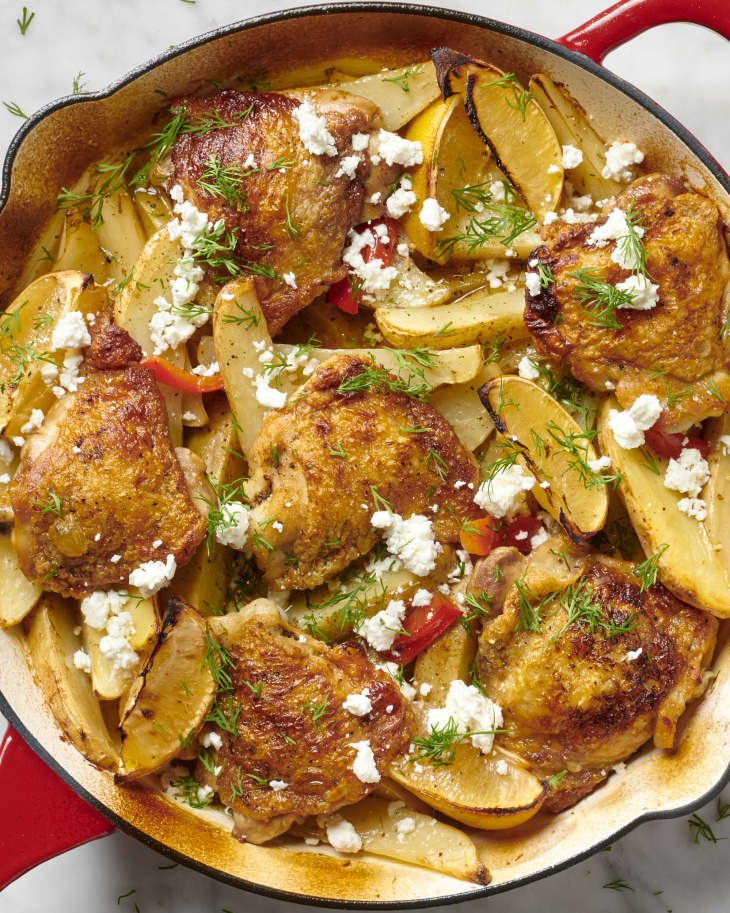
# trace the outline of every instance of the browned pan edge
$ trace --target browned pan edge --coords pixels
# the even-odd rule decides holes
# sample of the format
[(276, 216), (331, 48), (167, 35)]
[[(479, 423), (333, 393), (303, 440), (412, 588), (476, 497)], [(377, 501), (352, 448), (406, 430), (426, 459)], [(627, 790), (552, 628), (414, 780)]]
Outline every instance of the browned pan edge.
[[(555, 41), (520, 28), (475, 14), (407, 3), (361, 2), (328, 3), (301, 7), (263, 15), (218, 28), (181, 44), (149, 60), (100, 91), (63, 97), (44, 106), (29, 117), (14, 136), (8, 148), (2, 170), (3, 191), (0, 195), (0, 213), (10, 198), (10, 176), (15, 157), (24, 139), (51, 113), (74, 104), (106, 98), (157, 66), (209, 42), (234, 33), (287, 20), (338, 13), (395, 13), (453, 21), (506, 35), (542, 49), (586, 70), (633, 100), (669, 128), (703, 164), (730, 195), (730, 178), (709, 152), (691, 132), (647, 95), (579, 52), (567, 48)], [(270, 888), (244, 879), (230, 876), (211, 866), (195, 861), (147, 835), (111, 811), (84, 788), (46, 751), (29, 731), (0, 692), (0, 710), (28, 743), (62, 780), (122, 830), (159, 852), (180, 863), (233, 886), (272, 898), (305, 905), (339, 909), (391, 909), (422, 908), (451, 904), (499, 894), (550, 876), (568, 868), (603, 850), (644, 822), (684, 816), (690, 814), (715, 797), (730, 781), (730, 762), (721, 778), (701, 796), (685, 805), (667, 810), (644, 813), (606, 838), (569, 858), (525, 877), (467, 892), (424, 899), (393, 901), (357, 901), (335, 900)]]

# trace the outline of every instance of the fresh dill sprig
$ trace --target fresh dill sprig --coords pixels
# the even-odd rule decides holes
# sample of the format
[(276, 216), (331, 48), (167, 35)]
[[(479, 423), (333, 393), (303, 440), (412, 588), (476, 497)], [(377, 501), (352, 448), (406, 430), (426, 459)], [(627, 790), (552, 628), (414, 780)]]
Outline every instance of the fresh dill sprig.
[(285, 210), (286, 214), (285, 227), (289, 238), (293, 240), (297, 238), (300, 233), (300, 229), (293, 220), (290, 210), (289, 193), (287, 192), (285, 199)]
[(260, 321), (260, 315), (255, 314), (254, 312), (243, 307), (239, 302), (235, 302), (236, 310), (241, 313), (229, 313), (224, 315), (223, 319), (223, 323), (234, 324), (240, 326), (247, 330), (259, 325)]
[(619, 878), (607, 883), (602, 886), (605, 889), (620, 891), (629, 891), (634, 892), (634, 888), (629, 883), (624, 880)]
[(635, 275), (647, 276), (646, 255), (646, 248), (642, 239), (644, 231), (643, 215), (632, 201), (625, 210), (626, 224), (626, 233), (617, 240), (617, 245), (624, 261), (633, 264), (631, 268)]
[(215, 682), (218, 692), (226, 692), (233, 690), (232, 678), (228, 669), (232, 668), (234, 664), (233, 656), (230, 650), (216, 640), (213, 636), (207, 624), (205, 633), (206, 641), (206, 649), (201, 665), (201, 671), (207, 666)]
[(392, 392), (405, 394), (410, 397), (417, 399), (424, 399), (429, 396), (433, 388), (425, 379), (420, 382), (414, 380), (415, 372), (409, 373), (409, 377), (403, 377), (400, 373), (396, 375), (384, 368), (376, 365), (375, 358), (371, 353), (369, 365), (364, 365), (359, 373), (343, 378), (337, 388), (339, 393), (374, 391), (378, 393)]
[(214, 551), (218, 530), (227, 529), (237, 525), (238, 520), (232, 508), (234, 504), (242, 503), (245, 498), (243, 490), (243, 483), (247, 481), (247, 477), (240, 477), (228, 483), (217, 484), (211, 476), (205, 475), (212, 489), (215, 501), (201, 495), (200, 497), (208, 506), (206, 545), (208, 556)]
[(23, 119), (28, 119), (28, 115), (25, 113), (23, 111), (17, 102), (11, 102), (3, 101), (3, 103), (6, 108), (12, 115), (17, 116)]
[(28, 13), (28, 9), (24, 5), (22, 12), (22, 16), (16, 20), (17, 24), (22, 35), (25, 35), (31, 23), (35, 16), (35, 12)]
[(401, 75), (390, 77), (383, 77), (382, 81), (393, 83), (399, 86), (405, 94), (410, 92), (410, 86), (407, 84), (409, 79), (419, 74), (423, 71), (424, 64), (416, 64), (408, 67), (406, 69)]
[(83, 71), (79, 71), (73, 78), (72, 94), (77, 95), (84, 93), (87, 83), (86, 81), (83, 81), (83, 77), (86, 75)]
[(386, 510), (391, 513), (393, 512), (390, 503), (385, 498), (381, 496), (376, 486), (372, 484), (369, 487), (370, 491), (376, 510)]
[(309, 701), (303, 704), (302, 711), (305, 715), (310, 712), (314, 731), (318, 729), (322, 719), (326, 714), (329, 697), (325, 696), (323, 700), (318, 703), (316, 702)]
[(542, 613), (544, 606), (554, 598), (555, 593), (550, 593), (541, 600), (526, 583), (523, 575), (522, 580), (516, 580), (515, 584), (519, 597), (519, 619), (516, 630), (540, 632), (543, 618)]
[(548, 778), (547, 783), (548, 786), (551, 790), (555, 788), (558, 782), (560, 782), (568, 773), (568, 769), (563, 769), (565, 770), (560, 771)]
[(632, 575), (638, 578), (641, 582), (641, 587), (640, 592), (643, 592), (655, 584), (657, 580), (658, 568), (658, 562), (665, 551), (669, 548), (669, 544), (663, 543), (654, 554), (650, 556), (643, 562), (635, 567), (632, 571)]
[(191, 776), (185, 776), (172, 781), (171, 785), (182, 792), (183, 797), (190, 807), (198, 809), (208, 806), (212, 801), (213, 797), (213, 793), (209, 791), (205, 791), (201, 797), (201, 785)]
[(260, 170), (257, 168), (245, 169), (237, 162), (224, 166), (219, 157), (215, 153), (211, 153), (200, 176), (196, 179), (196, 183), (207, 196), (224, 200), (227, 205), (238, 212), (248, 211), (247, 197), (243, 182), (248, 176)]
[(693, 814), (688, 820), (688, 824), (692, 838), (694, 843), (699, 845), (701, 839), (716, 844), (721, 840), (727, 839), (723, 837), (717, 837), (709, 824), (697, 814)]
[(35, 503), (34, 506), (40, 508), (43, 515), (51, 513), (63, 518), (62, 499), (48, 488), (44, 488), (44, 490), (48, 496), (48, 501)]
[(431, 725), (428, 737), (417, 736), (412, 739), (412, 743), (421, 750), (420, 754), (410, 756), (410, 762), (414, 763), (423, 760), (427, 760), (435, 767), (447, 766), (453, 763), (456, 750), (463, 741), (475, 735), (492, 735), (506, 731), (494, 729), (471, 731), (467, 732), (461, 731), (453, 717), (449, 717), (448, 721), (441, 726)]
[(456, 245), (464, 243), (470, 253), (480, 249), (489, 242), (496, 240), (508, 247), (520, 234), (536, 225), (535, 216), (523, 207), (515, 203), (516, 196), (505, 183), (505, 202), (497, 202), (484, 190), (485, 184), (475, 185), (452, 191), (458, 206), (475, 213), (463, 230), (451, 236), (439, 240), (434, 250), (436, 258), (453, 256)]
[(631, 291), (619, 288), (607, 282), (596, 272), (586, 268), (580, 268), (567, 274), (579, 281), (573, 292), (573, 296), (579, 303), (586, 314), (593, 318), (589, 324), (610, 329), (621, 329), (621, 324), (616, 320), (615, 312), (618, 308), (630, 306), (633, 301), (634, 297)]
[(512, 94), (512, 98), (507, 97), (505, 100), (509, 106), (520, 113), (523, 121), (526, 119), (526, 112), (529, 102), (534, 99), (534, 92), (531, 90), (526, 90), (521, 84), (514, 73), (508, 72), (502, 76), (485, 84), (485, 87), (492, 86), (497, 86), (511, 89)]
[(606, 638), (611, 639), (620, 634), (630, 632), (636, 625), (635, 612), (627, 619), (617, 625), (604, 608), (599, 597), (595, 594), (592, 585), (582, 576), (577, 581), (566, 588), (558, 599), (558, 603), (565, 611), (568, 617), (566, 622), (560, 630), (552, 637), (551, 642), (555, 642), (574, 624), (592, 634), (596, 633), (600, 630)]
[(611, 484), (615, 487), (621, 480), (621, 473), (615, 474), (607, 474), (595, 471), (589, 464), (588, 458), (589, 452), (588, 448), (597, 435), (597, 431), (593, 429), (585, 429), (579, 432), (571, 431), (565, 431), (552, 420), (546, 424), (546, 430), (559, 450), (566, 454), (568, 470), (575, 473), (585, 488), (589, 490)]

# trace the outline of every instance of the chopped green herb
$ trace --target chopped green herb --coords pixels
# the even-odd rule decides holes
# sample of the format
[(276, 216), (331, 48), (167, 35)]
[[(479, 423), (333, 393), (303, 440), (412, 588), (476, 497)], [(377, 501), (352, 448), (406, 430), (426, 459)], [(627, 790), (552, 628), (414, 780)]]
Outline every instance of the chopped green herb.
[(669, 548), (669, 544), (663, 543), (656, 552), (632, 570), (632, 574), (641, 581), (641, 588), (640, 592), (643, 592), (655, 584), (657, 580), (658, 568), (658, 562), (665, 551)]

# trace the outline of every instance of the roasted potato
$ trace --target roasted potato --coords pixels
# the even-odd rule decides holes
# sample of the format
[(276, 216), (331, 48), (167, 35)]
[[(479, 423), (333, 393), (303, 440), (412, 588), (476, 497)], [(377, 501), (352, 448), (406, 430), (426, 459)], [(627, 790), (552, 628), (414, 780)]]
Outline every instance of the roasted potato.
[(53, 593), (44, 593), (28, 622), (26, 641), (35, 675), (51, 710), (64, 735), (88, 760), (102, 768), (113, 769), (117, 767), (118, 758), (103, 719), (99, 703), (93, 692), (89, 675), (75, 667), (73, 656), (82, 647), (79, 638), (74, 632), (77, 622), (74, 604)]
[(531, 381), (514, 375), (504, 375), (488, 382), (480, 391), (480, 396), (505, 444), (508, 454), (516, 455), (517, 462), (533, 474), (537, 482), (532, 491), (538, 501), (564, 528), (573, 541), (581, 542), (596, 534), (602, 528), (608, 509), (607, 483), (602, 474), (591, 468), (590, 463), (599, 457), (591, 441), (596, 432), (587, 432), (544, 390)]
[(74, 270), (92, 274), (96, 283), (102, 286), (111, 276), (110, 260), (101, 248), (98, 236), (90, 226), (77, 211), (71, 209), (66, 212), (58, 251), (53, 267), (54, 271)]
[(9, 535), (1, 535), (0, 540), (0, 627), (8, 627), (18, 623), (27, 615), (37, 602), (41, 595), (42, 589), (23, 574), (18, 565), (18, 558)]
[[(100, 245), (110, 256), (109, 273), (119, 281), (129, 276), (137, 263), (146, 241), (146, 236), (129, 193), (125, 189), (120, 189), (104, 198), (101, 209), (102, 220), (95, 228)], [(156, 292), (159, 294), (159, 285)]]
[(182, 747), (201, 726), (214, 696), (216, 685), (207, 660), (211, 648), (206, 623), (200, 614), (179, 600), (171, 599), (165, 615), (159, 639), (140, 675), (134, 680), (121, 710), (121, 755), (120, 780), (134, 780), (158, 770), (179, 753)]

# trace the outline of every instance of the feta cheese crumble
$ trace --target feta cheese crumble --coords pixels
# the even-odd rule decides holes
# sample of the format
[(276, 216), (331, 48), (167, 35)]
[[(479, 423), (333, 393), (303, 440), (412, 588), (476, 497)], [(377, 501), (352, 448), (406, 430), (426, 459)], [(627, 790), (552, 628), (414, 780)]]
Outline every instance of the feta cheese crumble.
[(541, 281), (538, 273), (526, 272), (525, 275), (525, 286), (531, 297), (535, 297), (539, 295), (541, 291)]
[(80, 311), (70, 311), (61, 317), (57, 322), (54, 328), (51, 339), (51, 351), (62, 349), (78, 349), (90, 345), (91, 339), (83, 315)]
[(425, 576), (434, 569), (438, 554), (442, 551), (442, 547), (434, 538), (432, 520), (421, 514), (415, 514), (405, 520), (399, 514), (388, 511), (376, 511), (371, 517), (371, 526), (384, 531), (386, 546), (390, 554), (396, 556), (402, 563), (405, 568), (418, 576)]
[(604, 178), (623, 182), (631, 180), (633, 176), (631, 165), (641, 163), (644, 159), (644, 155), (633, 142), (613, 141), (606, 152), (606, 164), (603, 168), (601, 173)]
[(83, 672), (90, 674), (91, 672), (91, 662), (89, 654), (84, 649), (78, 649), (73, 655), (74, 666)]
[(503, 518), (513, 512), (517, 505), (518, 499), (522, 492), (531, 490), (536, 482), (534, 476), (524, 472), (520, 466), (515, 464), (498, 473), (491, 479), (487, 480), (480, 485), (474, 496), (474, 502), (493, 516), (499, 518)]
[(378, 156), (386, 161), (388, 165), (398, 164), (408, 168), (423, 163), (423, 151), (422, 144), (418, 141), (410, 141), (401, 137), (396, 133), (380, 129), (379, 134), (379, 141)]
[(562, 145), (562, 165), (564, 169), (572, 169), (578, 166), (583, 160), (583, 154), (580, 149), (570, 144)]
[(503, 724), (503, 716), (500, 706), (485, 696), (474, 686), (457, 679), (451, 682), (444, 707), (428, 709), (427, 722), (430, 729), (438, 728), (442, 729), (450, 725), (452, 721), (460, 732), (465, 733), (476, 732), (470, 740), (477, 749), (486, 755), (491, 751), (494, 739), (493, 731)]
[(21, 426), (20, 430), (22, 434), (28, 434), (40, 428), (45, 418), (44, 413), (38, 409), (33, 409), (27, 422)]
[(144, 562), (129, 574), (129, 585), (138, 587), (142, 595), (147, 599), (172, 580), (177, 569), (176, 561), (174, 555), (169, 554), (164, 562), (159, 560)]
[(310, 153), (314, 155), (327, 155), (331, 157), (337, 155), (337, 150), (334, 139), (328, 129), (325, 118), (317, 114), (311, 102), (304, 100), (292, 113), (299, 126), (299, 138)]
[(697, 497), (710, 477), (709, 464), (702, 456), (699, 450), (695, 448), (686, 448), (681, 451), (679, 458), (670, 458), (665, 473), (664, 482), (666, 488), (690, 495), (693, 499)]
[(366, 689), (363, 693), (353, 693), (349, 694), (343, 704), (343, 708), (355, 716), (360, 717), (370, 713), (372, 709), (372, 703)]
[(662, 412), (662, 407), (657, 397), (652, 394), (642, 394), (637, 398), (628, 411), (610, 410), (608, 423), (616, 441), (623, 449), (632, 449), (643, 446), (645, 442), (644, 431), (648, 430), (655, 424)]
[(363, 740), (353, 743), (349, 743), (350, 747), (356, 748), (356, 755), (351, 768), (359, 780), (364, 783), (376, 783), (380, 781), (381, 777), (377, 769), (372, 749), (369, 740)]
[(273, 791), (278, 792), (283, 790), (287, 788), (289, 784), (285, 781), (276, 779), (269, 780), (269, 786)]
[(396, 822), (395, 828), (399, 842), (403, 841), (406, 835), (414, 832), (416, 828), (415, 820), (411, 816), (407, 816)]
[(376, 297), (384, 295), (397, 275), (399, 270), (392, 266), (385, 266), (384, 261), (378, 257), (372, 257), (366, 262), (362, 255), (362, 250), (367, 247), (374, 248), (375, 244), (375, 236), (371, 229), (367, 228), (360, 232), (353, 228), (349, 232), (347, 238), (347, 245), (342, 252), (342, 260), (362, 282), (362, 290), (366, 295)]
[(435, 198), (429, 196), (423, 203), (419, 213), (419, 219), (421, 223), (428, 231), (435, 232), (439, 231), (445, 223), (450, 218), (449, 214), (438, 202)]
[(428, 589), (418, 589), (411, 600), (412, 606), (416, 607), (429, 605), (432, 601), (433, 595)]
[(222, 749), (222, 738), (219, 733), (211, 730), (207, 732), (202, 736), (201, 741), (202, 746), (208, 748), (213, 748), (216, 750)]
[(535, 380), (540, 377), (540, 373), (530, 358), (526, 355), (520, 359), (518, 366), (518, 373), (520, 377), (531, 380)]
[(339, 852), (348, 853), (357, 853), (362, 847), (362, 841), (354, 827), (351, 823), (339, 815), (331, 815), (327, 820), (325, 826), (327, 839), (331, 846)]
[(401, 176), (398, 188), (386, 199), (386, 208), (389, 216), (395, 219), (399, 219), (409, 211), (417, 201), (417, 197), (412, 188), (412, 183), (407, 176)]
[(356, 155), (342, 157), (338, 170), (335, 173), (335, 178), (343, 176), (347, 177), (352, 181), (355, 177), (357, 168), (361, 161), (360, 156)]
[[(625, 211), (615, 207), (609, 215), (605, 223), (594, 228), (586, 241), (587, 245), (602, 248), (606, 246), (609, 241), (615, 241), (616, 245), (611, 254), (611, 260), (624, 269), (635, 270), (639, 268), (640, 264), (637, 259), (636, 252), (633, 245), (625, 244), (624, 240), (630, 235)], [(642, 238), (645, 232), (641, 226), (633, 225), (633, 231), (638, 238)]]
[(628, 309), (641, 310), (649, 310), (654, 308), (658, 302), (658, 292), (659, 286), (648, 279), (648, 277), (638, 274), (630, 275), (626, 280), (616, 284), (616, 288), (621, 291), (626, 291), (630, 293), (631, 299), (630, 303), (620, 304), (619, 307)]
[(385, 608), (379, 611), (370, 617), (363, 620), (357, 630), (358, 634), (363, 637), (371, 648), (379, 652), (390, 650), (402, 625), (406, 612), (405, 603), (401, 600), (390, 600)]
[(352, 136), (351, 142), (353, 150), (356, 151), (363, 151), (368, 148), (370, 137), (368, 133), (357, 133)]
[(220, 506), (220, 519), (216, 526), (216, 539), (220, 544), (232, 547), (240, 551), (244, 549), (246, 544), (249, 525), (249, 510), (241, 501), (230, 501)]

